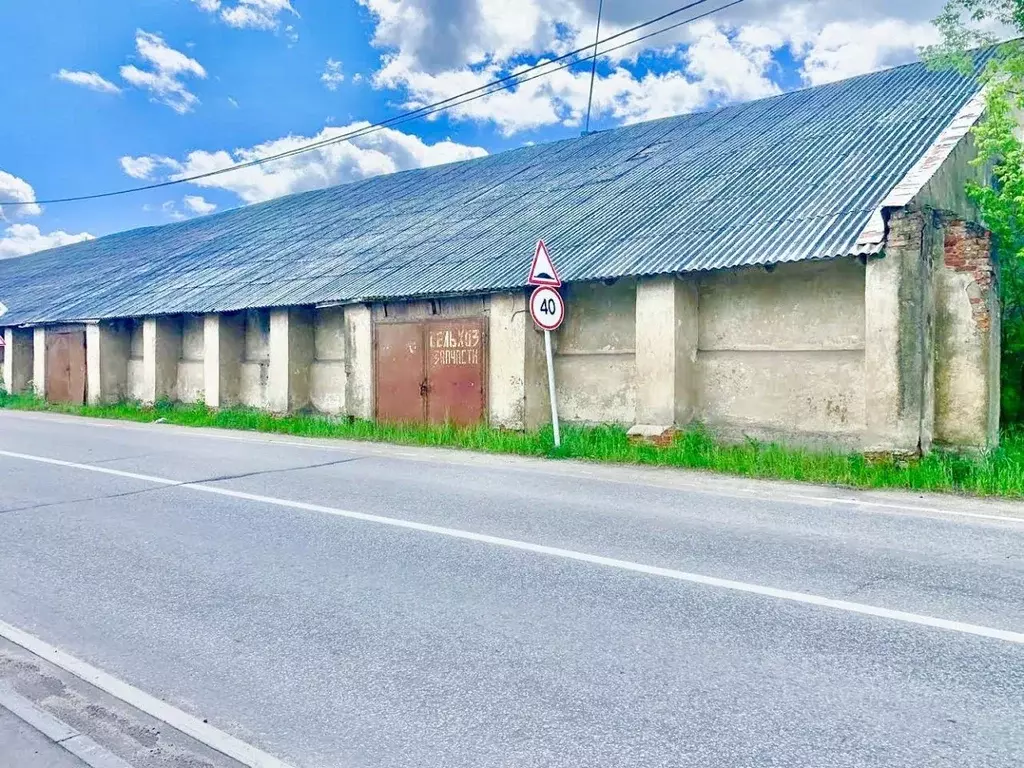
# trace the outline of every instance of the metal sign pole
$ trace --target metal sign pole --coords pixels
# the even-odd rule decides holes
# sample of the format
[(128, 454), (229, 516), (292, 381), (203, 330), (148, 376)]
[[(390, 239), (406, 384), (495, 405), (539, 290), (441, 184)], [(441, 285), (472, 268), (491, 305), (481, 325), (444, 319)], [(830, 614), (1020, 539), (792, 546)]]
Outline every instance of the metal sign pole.
[(560, 446), (560, 430), (555, 393), (555, 384), (551, 340), (550, 331), (545, 330), (545, 345), (548, 373), (549, 395), (551, 409), (554, 440), (554, 444), (556, 448)]

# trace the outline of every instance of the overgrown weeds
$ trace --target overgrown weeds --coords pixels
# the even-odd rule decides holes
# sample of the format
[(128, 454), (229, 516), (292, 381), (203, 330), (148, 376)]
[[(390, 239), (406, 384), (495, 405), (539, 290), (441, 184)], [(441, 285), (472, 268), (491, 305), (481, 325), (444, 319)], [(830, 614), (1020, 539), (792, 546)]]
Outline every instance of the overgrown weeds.
[(49, 404), (28, 395), (10, 396), (0, 392), (0, 408), (57, 412), (82, 416), (144, 422), (160, 420), (175, 425), (232, 429), (308, 437), (372, 441), (409, 445), (455, 448), (492, 453), (693, 469), (750, 477), (874, 489), (898, 489), (1018, 498), (1024, 497), (1024, 429), (1005, 430), (999, 448), (977, 454), (935, 451), (923, 458), (911, 460), (892, 458), (871, 460), (857, 453), (819, 452), (751, 441), (736, 445), (718, 443), (708, 431), (698, 428), (679, 434), (667, 447), (631, 441), (622, 427), (562, 427), (562, 445), (555, 450), (550, 427), (534, 432), (504, 431), (485, 426), (470, 427), (386, 424), (308, 414), (280, 416), (249, 408), (210, 409), (201, 404), (187, 405), (162, 402), (148, 408), (134, 403), (76, 406)]

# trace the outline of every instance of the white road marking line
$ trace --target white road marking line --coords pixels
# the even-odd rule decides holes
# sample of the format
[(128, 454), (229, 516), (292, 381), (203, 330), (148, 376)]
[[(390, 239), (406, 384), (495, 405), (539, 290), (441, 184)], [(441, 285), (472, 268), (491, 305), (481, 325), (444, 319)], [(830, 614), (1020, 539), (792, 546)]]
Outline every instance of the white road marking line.
[(161, 721), (219, 752), (250, 768), (291, 768), (287, 763), (171, 705), (166, 703), (23, 630), (0, 620), (0, 636), (66, 671), (135, 708)]
[(49, 458), (0, 450), (1, 456), (122, 477), (226, 497), (297, 510), (324, 514), (511, 549), (728, 590), (892, 620), (1015, 643), (1024, 645), (1024, 633), (999, 629), (879, 607), (811, 594), (715, 577), (511, 539), (414, 521), (347, 510), (321, 505), (255, 494), (197, 483), (191, 483)]
[[(216, 428), (199, 428), (174, 425), (160, 425), (175, 435), (197, 439), (206, 438), (264, 445), (284, 446), (326, 451), (359, 452), (382, 458), (399, 457), (406, 460), (424, 462), (440, 462), (437, 457), (426, 457), (407, 451), (389, 450), (391, 444), (351, 440), (358, 445), (332, 445), (308, 441), (291, 440), (270, 434), (263, 436), (249, 436), (215, 432)], [(766, 499), (771, 502), (795, 501), (800, 503), (833, 504), (857, 507), (864, 511), (879, 510), (885, 512), (909, 512), (925, 515), (938, 515), (1024, 524), (1024, 517), (966, 512), (935, 507), (889, 502), (876, 502), (851, 498), (809, 495), (793, 491), (778, 490)], [(626, 485), (641, 485), (669, 490), (690, 490), (704, 495), (738, 499), (755, 498), (765, 501), (765, 491), (761, 489), (747, 488), (718, 489), (677, 479), (670, 483), (659, 482), (655, 479), (627, 479), (607, 477), (596, 471), (562, 466), (560, 472), (550, 472), (544, 467), (500, 466), (494, 469), (528, 472), (542, 472), (558, 477), (584, 478), (599, 482)], [(16, 412), (6, 412), (19, 418), (141, 432), (150, 431), (150, 425), (135, 423), (88, 422), (82, 417), (62, 417), (57, 415)], [(487, 454), (487, 458), (502, 458), (503, 454)], [(478, 466), (470, 461), (458, 462), (464, 466)], [(509, 454), (510, 459), (530, 458)], [(473, 456), (473, 452), (463, 452), (463, 457)]]

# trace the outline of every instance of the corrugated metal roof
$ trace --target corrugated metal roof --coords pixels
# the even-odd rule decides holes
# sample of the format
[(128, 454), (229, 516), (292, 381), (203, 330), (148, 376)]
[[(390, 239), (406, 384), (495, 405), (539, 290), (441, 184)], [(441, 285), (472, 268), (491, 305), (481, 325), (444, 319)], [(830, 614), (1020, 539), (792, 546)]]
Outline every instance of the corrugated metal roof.
[(10, 308), (2, 323), (16, 324), (323, 303), (512, 289), (523, 286), (536, 239), (544, 237), (564, 280), (577, 281), (702, 270), (833, 257), (873, 250), (858, 240), (887, 195), (904, 180), (978, 91), (977, 79), (912, 65), (708, 112), (675, 117), (439, 167), (411, 171), (287, 197), (181, 223), (120, 233), (0, 263), (0, 299)]

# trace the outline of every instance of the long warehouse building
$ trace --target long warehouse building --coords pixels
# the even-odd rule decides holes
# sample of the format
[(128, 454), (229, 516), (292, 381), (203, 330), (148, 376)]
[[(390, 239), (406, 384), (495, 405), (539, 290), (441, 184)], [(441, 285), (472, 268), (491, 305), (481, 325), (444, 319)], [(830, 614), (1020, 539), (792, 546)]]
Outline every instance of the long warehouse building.
[(475, 423), (513, 429), (535, 428), (550, 419), (542, 335), (529, 318), (526, 280), (536, 240), (544, 238), (565, 284), (566, 322), (554, 335), (557, 404), (565, 421), (621, 424), (648, 436), (699, 421), (727, 439), (747, 437), (875, 451), (927, 451), (931, 445), (986, 446), (998, 439), (999, 305), (990, 238), (964, 191), (968, 179), (982, 180), (970, 129), (984, 112), (977, 79), (914, 64), (775, 97), (290, 196), (188, 221), (120, 233), (0, 263), (5, 388), (68, 402), (171, 399), (220, 407), (239, 404), (280, 412), (307, 409), (364, 419)]

